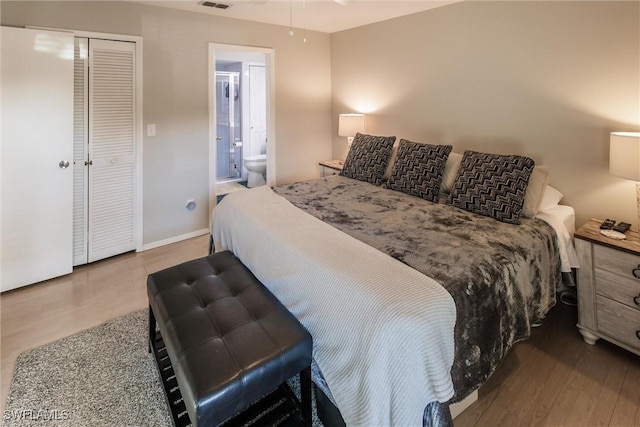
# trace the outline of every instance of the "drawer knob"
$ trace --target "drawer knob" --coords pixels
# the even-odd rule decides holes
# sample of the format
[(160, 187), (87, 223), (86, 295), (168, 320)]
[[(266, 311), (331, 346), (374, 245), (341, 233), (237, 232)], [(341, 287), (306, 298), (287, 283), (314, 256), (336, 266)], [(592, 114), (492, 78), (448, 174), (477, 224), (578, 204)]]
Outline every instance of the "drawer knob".
[(636, 335), (639, 340), (640, 340), (640, 330), (638, 330), (637, 332), (636, 330)]
[(632, 272), (633, 276), (639, 279), (640, 279), (640, 263), (637, 268), (633, 269)]
[(633, 298), (634, 303), (640, 307), (640, 295)]

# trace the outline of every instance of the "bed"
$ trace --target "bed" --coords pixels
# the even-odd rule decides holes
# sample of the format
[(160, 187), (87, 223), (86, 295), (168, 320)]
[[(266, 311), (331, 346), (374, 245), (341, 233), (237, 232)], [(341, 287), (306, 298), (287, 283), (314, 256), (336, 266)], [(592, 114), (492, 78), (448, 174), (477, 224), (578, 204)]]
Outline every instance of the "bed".
[[(419, 197), (389, 185), (388, 162), (398, 165), (407, 158), (407, 144), (402, 141), (395, 158), (379, 164), (374, 175), (386, 184), (357, 176), (335, 176), (230, 194), (214, 211), (213, 238), (216, 250), (231, 250), (293, 312), (314, 336), (314, 381), (322, 396), (338, 409), (347, 425), (437, 425), (449, 422), (448, 405), (463, 400), (480, 387), (495, 370), (514, 343), (529, 336), (533, 324), (540, 321), (555, 304), (555, 293), (575, 262), (567, 211), (553, 207), (538, 212), (547, 181), (542, 182), (534, 219), (519, 216), (514, 224), (448, 204), (452, 193), (446, 189), (463, 179), (461, 171), (473, 156), (455, 157), (433, 148), (426, 157), (412, 154), (411, 160), (434, 169), (430, 159), (440, 157), (436, 194)], [(375, 151), (378, 141), (363, 145), (368, 153)], [(357, 170), (367, 169), (351, 159)], [(401, 174), (407, 175), (406, 163)]]

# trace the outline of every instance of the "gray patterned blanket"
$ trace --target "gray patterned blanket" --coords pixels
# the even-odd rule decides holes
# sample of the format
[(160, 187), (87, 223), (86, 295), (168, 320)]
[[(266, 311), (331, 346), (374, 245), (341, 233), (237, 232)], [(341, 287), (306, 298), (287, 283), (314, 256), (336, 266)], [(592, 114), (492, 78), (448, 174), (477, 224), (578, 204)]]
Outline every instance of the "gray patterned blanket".
[(542, 220), (522, 219), (522, 225), (506, 224), (491, 218), (477, 215), (440, 203), (436, 203), (341, 176), (330, 177), (274, 187), (275, 191), (299, 208), (350, 235), (395, 258), (439, 282), (452, 296), (456, 304), (457, 318), (455, 329), (455, 356), (451, 374), (455, 389), (451, 404), (460, 401), (486, 381), (514, 343), (529, 336), (532, 322), (543, 318), (555, 304), (555, 289), (561, 284), (560, 259), (554, 230)]

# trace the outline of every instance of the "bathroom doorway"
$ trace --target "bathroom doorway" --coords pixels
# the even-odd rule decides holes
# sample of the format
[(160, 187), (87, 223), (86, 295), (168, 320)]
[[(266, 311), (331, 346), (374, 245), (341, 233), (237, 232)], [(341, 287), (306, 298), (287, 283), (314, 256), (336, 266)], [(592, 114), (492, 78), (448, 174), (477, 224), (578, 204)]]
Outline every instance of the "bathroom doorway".
[(216, 176), (218, 184), (238, 181), (242, 181), (242, 154), (243, 148), (241, 108), (240, 91), (240, 72), (220, 71), (222, 66), (217, 64), (215, 73), (216, 95), (216, 151), (217, 155)]
[(212, 207), (227, 193), (266, 184), (271, 185), (275, 182), (275, 119), (273, 115), (273, 51), (269, 49), (228, 45), (210, 44), (210, 135), (210, 202)]

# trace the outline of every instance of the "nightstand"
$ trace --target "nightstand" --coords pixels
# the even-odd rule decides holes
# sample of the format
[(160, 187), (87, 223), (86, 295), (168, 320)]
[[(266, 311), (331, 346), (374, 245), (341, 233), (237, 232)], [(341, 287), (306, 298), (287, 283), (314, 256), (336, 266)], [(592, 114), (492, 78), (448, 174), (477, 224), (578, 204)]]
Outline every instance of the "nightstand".
[(319, 163), (322, 169), (322, 177), (339, 174), (342, 170), (344, 166), (344, 161), (338, 160), (332, 160), (328, 161), (324, 161)]
[(587, 343), (593, 345), (601, 337), (640, 356), (640, 234), (636, 231), (628, 230), (626, 240), (615, 240), (600, 234), (599, 226), (602, 221), (592, 220), (575, 232), (575, 244), (580, 262), (577, 287), (578, 295), (578, 312), (579, 322), (577, 326)]

